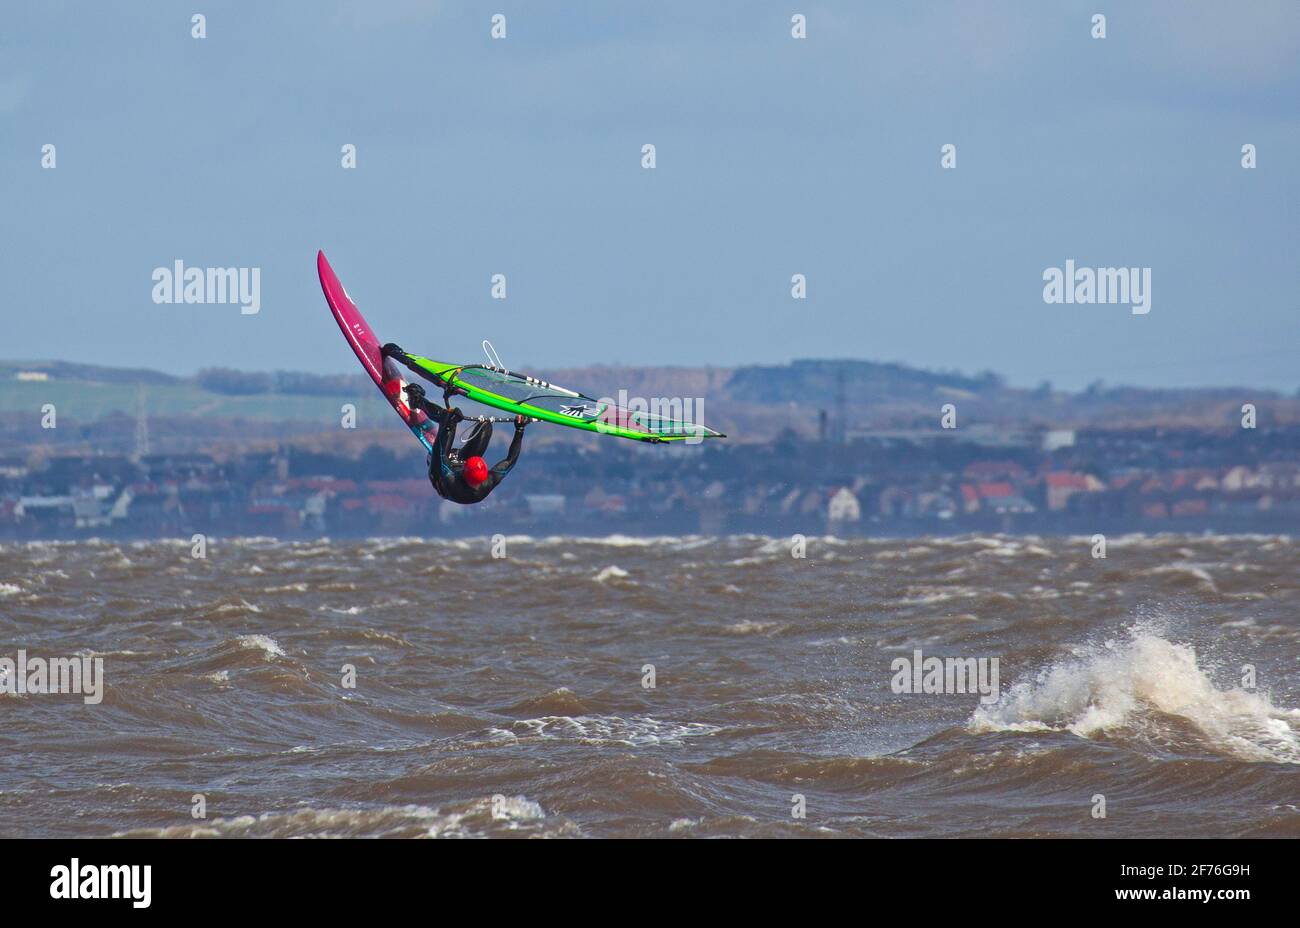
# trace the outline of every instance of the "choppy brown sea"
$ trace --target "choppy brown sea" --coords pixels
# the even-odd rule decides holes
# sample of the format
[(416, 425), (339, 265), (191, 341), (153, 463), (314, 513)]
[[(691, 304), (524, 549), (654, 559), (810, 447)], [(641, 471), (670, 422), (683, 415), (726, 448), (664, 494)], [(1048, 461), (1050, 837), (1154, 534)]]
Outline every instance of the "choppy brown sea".
[[(805, 558), (792, 557), (790, 539), (757, 537), (508, 537), (494, 558), (492, 539), (283, 542), (266, 538), (213, 540), (200, 560), (187, 541), (38, 543), (0, 546), (0, 660), (0, 687), (0, 836), (818, 836), (1300, 836), (1300, 548), (1287, 536), (1165, 536), (1113, 537), (1102, 560), (1089, 539), (991, 536), (894, 540), (808, 538)], [(899, 693), (895, 661), (921, 650), (923, 657), (998, 659), (997, 702), (971, 692)], [(31, 658), (102, 658), (102, 702), (74, 694), (17, 692), (18, 651)]]

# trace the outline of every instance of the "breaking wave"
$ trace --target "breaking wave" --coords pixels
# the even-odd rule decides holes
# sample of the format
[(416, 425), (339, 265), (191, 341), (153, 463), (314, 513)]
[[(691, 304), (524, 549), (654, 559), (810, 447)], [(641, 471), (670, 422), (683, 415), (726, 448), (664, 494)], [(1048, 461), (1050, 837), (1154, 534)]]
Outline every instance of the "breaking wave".
[(1068, 731), (1085, 738), (1127, 732), (1142, 737), (1177, 738), (1179, 725), (1194, 732), (1208, 749), (1249, 761), (1300, 764), (1300, 710), (1274, 707), (1266, 695), (1241, 688), (1219, 689), (1200, 665), (1192, 645), (1172, 642), (1152, 632), (1134, 628), (1126, 641), (1110, 640), (1075, 657), (1051, 664), (1030, 680), (1018, 683), (995, 704), (977, 709), (968, 726), (975, 731)]

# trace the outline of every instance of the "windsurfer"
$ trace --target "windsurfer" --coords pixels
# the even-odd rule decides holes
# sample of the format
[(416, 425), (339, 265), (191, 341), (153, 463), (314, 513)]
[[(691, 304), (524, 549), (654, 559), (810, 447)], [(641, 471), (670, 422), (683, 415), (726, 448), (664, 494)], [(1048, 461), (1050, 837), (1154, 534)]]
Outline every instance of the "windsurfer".
[[(428, 401), (423, 387), (418, 384), (407, 384), (406, 389), (407, 402), (412, 412), (422, 410), (439, 425), (439, 431), (428, 459), (429, 478), (436, 491), (444, 498), (460, 504), (480, 503), (505, 477), (514, 466), (521, 450), (523, 434), (527, 419), (521, 415), (514, 417), (515, 432), (506, 458), (489, 469), (482, 456), (488, 448), (493, 432), (493, 423), (485, 419), (475, 422), (460, 448), (454, 448), (458, 424), (466, 418), (458, 408), (451, 406), (452, 390), (444, 393), (444, 407)], [(383, 346), (382, 353), (405, 363), (406, 354), (394, 344)]]

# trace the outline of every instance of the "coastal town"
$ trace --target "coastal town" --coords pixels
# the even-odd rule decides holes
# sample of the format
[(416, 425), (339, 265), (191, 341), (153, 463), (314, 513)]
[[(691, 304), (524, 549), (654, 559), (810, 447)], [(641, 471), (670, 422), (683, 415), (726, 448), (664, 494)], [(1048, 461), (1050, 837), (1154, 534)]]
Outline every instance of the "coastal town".
[(785, 431), (769, 442), (666, 449), (631, 448), (614, 442), (544, 443), (527, 450), (511, 479), (481, 507), (464, 507), (440, 500), (428, 484), (417, 447), (405, 455), (378, 445), (352, 457), (286, 446), (218, 458), (201, 451), (0, 456), (0, 540), (221, 535), (294, 537), (522, 533), (646, 534), (750, 532), (760, 534), (902, 535), (986, 531), (1083, 534), (1135, 531), (1293, 532), (1300, 523), (1300, 426), (1261, 432), (1054, 430), (964, 437), (935, 430), (807, 440)]

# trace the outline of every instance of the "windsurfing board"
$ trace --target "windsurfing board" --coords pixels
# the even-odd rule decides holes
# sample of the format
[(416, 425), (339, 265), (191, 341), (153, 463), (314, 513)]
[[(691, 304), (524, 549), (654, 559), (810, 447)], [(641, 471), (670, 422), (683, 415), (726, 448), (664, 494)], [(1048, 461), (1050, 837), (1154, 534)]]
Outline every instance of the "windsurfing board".
[(322, 251), (318, 251), (317, 265), (321, 286), (332, 313), (344, 336), (369, 376), (390, 404), (427, 451), (432, 451), (431, 435), (437, 428), (422, 410), (416, 410), (413, 417), (406, 395), (407, 382), (396, 362), (381, 355), (381, 343), (344, 288)]

